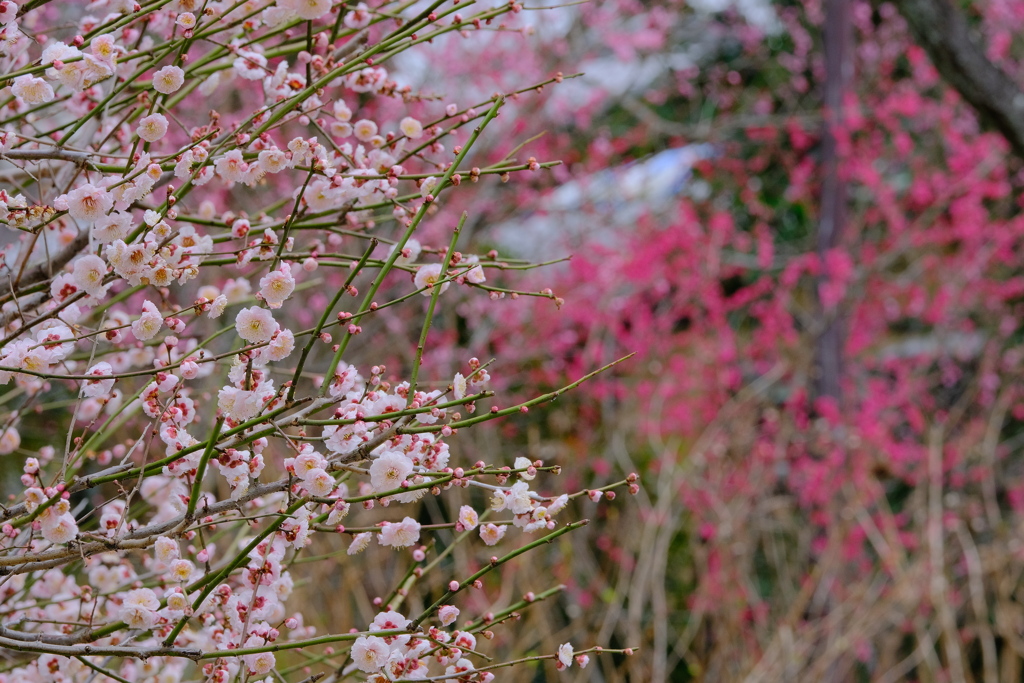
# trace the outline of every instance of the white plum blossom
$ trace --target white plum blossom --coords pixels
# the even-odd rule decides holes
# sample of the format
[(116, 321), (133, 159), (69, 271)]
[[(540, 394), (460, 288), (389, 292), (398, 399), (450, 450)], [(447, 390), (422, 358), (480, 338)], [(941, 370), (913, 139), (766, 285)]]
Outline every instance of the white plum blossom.
[(385, 522), (378, 536), (379, 543), (384, 546), (388, 546), (398, 548), (411, 546), (419, 540), (421, 525), (413, 519), (409, 517), (405, 517), (401, 522)]
[(157, 611), (160, 606), (160, 602), (153, 590), (146, 588), (140, 588), (129, 591), (122, 602), (119, 618), (128, 624), (130, 628), (149, 629), (156, 623), (158, 616)]
[(69, 192), (64, 198), (64, 203), (69, 214), (75, 219), (90, 224), (94, 223), (103, 217), (113, 206), (113, 199), (108, 191), (89, 182)]
[(260, 344), (270, 341), (279, 326), (268, 309), (257, 307), (243, 308), (236, 316), (235, 325), (238, 335), (244, 340), (253, 344)]
[(291, 273), (290, 264), (284, 262), (278, 270), (272, 271), (260, 279), (260, 294), (271, 308), (280, 308), (286, 299), (291, 295), (295, 288), (295, 280)]
[(299, 18), (308, 21), (317, 19), (329, 12), (332, 6), (332, 0), (279, 0), (278, 4), (282, 7), (294, 12)]
[(137, 127), (137, 132), (140, 138), (148, 142), (155, 142), (161, 139), (165, 136), (168, 129), (168, 122), (165, 116), (159, 113), (155, 113), (141, 119)]
[(136, 338), (141, 341), (146, 341), (154, 337), (160, 330), (163, 324), (163, 319), (155, 305), (147, 300), (143, 302), (143, 313), (138, 319), (132, 322), (131, 327), (133, 333)]
[(27, 105), (32, 105), (41, 104), (52, 101), (55, 95), (52, 86), (43, 79), (27, 74), (14, 79), (12, 87), (12, 93), (19, 98)]
[(369, 25), (371, 17), (366, 3), (361, 2), (351, 9), (345, 14), (344, 22), (346, 27), (352, 29), (362, 29)]
[(41, 519), (41, 529), (43, 537), (48, 541), (55, 544), (62, 544), (67, 543), (74, 539), (78, 534), (78, 527), (75, 518), (70, 514), (66, 512), (62, 514), (54, 514), (44, 515)]
[(423, 126), (417, 119), (410, 117), (406, 117), (401, 120), (399, 127), (403, 134), (409, 138), (414, 139), (419, 139), (423, 134)]
[(104, 244), (125, 239), (129, 234), (131, 230), (132, 217), (130, 213), (117, 211), (100, 217), (94, 222), (92, 229), (92, 236), (99, 242)]
[(368, 141), (378, 133), (378, 126), (374, 121), (367, 119), (363, 119), (356, 122), (353, 126), (354, 133), (357, 139), (364, 142)]
[(113, 372), (112, 366), (108, 362), (102, 361), (90, 367), (86, 374), (97, 378), (95, 379), (86, 380), (83, 387), (83, 395), (88, 398), (96, 398), (108, 395), (113, 387), (115, 380), (112, 376)]
[[(241, 656), (242, 660), (245, 664), (251, 674), (257, 676), (264, 676), (270, 673), (276, 663), (276, 659), (274, 654), (270, 652), (261, 652)], [(246, 641), (246, 647), (258, 647), (265, 644), (259, 637), (253, 637)]]
[(105, 292), (103, 281), (107, 273), (107, 263), (101, 258), (93, 254), (89, 254), (76, 260), (73, 267), (72, 277), (75, 285), (92, 296), (102, 297)]
[(461, 611), (456, 607), (452, 605), (443, 605), (438, 611), (438, 617), (443, 626), (449, 626), (455, 622)]
[(467, 382), (465, 377), (460, 373), (456, 373), (453, 382), (453, 395), (456, 400), (462, 400), (467, 394)]
[(566, 643), (559, 646), (558, 651), (558, 659), (559, 669), (567, 669), (572, 665), (574, 653), (573, 647), (570, 643)]
[(492, 546), (498, 543), (504, 536), (507, 530), (506, 525), (496, 525), (492, 523), (488, 523), (480, 526), (479, 535), (486, 545)]
[(394, 451), (387, 451), (374, 460), (369, 469), (371, 484), (376, 492), (383, 492), (399, 488), (413, 470), (413, 466), (410, 460), (404, 454)]
[[(421, 293), (425, 296), (431, 296), (433, 288), (437, 282), (443, 279), (441, 264), (428, 264), (419, 267), (414, 277), (414, 284), (419, 289), (424, 289)], [(446, 291), (451, 282), (444, 282), (441, 286), (440, 293)]]
[(473, 508), (467, 505), (462, 505), (460, 509), (458, 517), (458, 522), (464, 530), (472, 531), (476, 528), (479, 522), (479, 515)]
[(353, 555), (361, 553), (363, 551), (369, 546), (373, 539), (374, 534), (371, 532), (363, 532), (358, 534), (354, 537), (347, 550), (347, 555)]
[[(152, 79), (153, 87), (157, 92), (164, 94), (170, 94), (175, 92), (181, 87), (184, 82), (184, 71), (178, 66), (168, 65), (155, 72)], [(179, 23), (181, 18), (179, 14)], [(194, 16), (192, 21), (194, 22)]]
[(351, 657), (357, 668), (366, 673), (376, 673), (387, 663), (391, 650), (384, 638), (376, 636), (362, 636), (356, 640), (351, 649)]

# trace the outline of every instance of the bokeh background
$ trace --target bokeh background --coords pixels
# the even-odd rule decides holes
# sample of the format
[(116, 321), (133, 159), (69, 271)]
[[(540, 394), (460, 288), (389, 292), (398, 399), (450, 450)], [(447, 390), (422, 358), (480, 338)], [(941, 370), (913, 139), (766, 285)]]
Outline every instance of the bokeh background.
[[(460, 436), (453, 447), (465, 455), (501, 451), (563, 464), (570, 486), (597, 487), (637, 470), (644, 484), (639, 495), (610, 504), (580, 503), (577, 513), (594, 521), (487, 587), (479, 605), (513, 601), (539, 584), (549, 566), (566, 590), (524, 611), (522, 626), (495, 628), (495, 643), (520, 652), (546, 652), (554, 642), (641, 648), (635, 657), (599, 657), (585, 670), (558, 674), (545, 666), (510, 671), (504, 680), (649, 681), (1011, 681), (1024, 676), (1024, 608), (1022, 604), (1024, 473), (1022, 183), (1013, 109), (1020, 95), (1024, 3), (1013, 0), (907, 2), (720, 0), (668, 1), (610, 0), (523, 11), (491, 32), (432, 45), (446, 69), (426, 68), (427, 60), (399, 63), (395, 75), (461, 105), (564, 74), (564, 82), (519, 95), (479, 158), (530, 157), (563, 165), (456, 195), (438, 208), (437, 235), (465, 209), (475, 249), (541, 261), (573, 258), (514, 278), (523, 289), (550, 287), (566, 301), (466, 299), (438, 320), (430, 363), (455, 369), (470, 356), (491, 359), (497, 388), (523, 396), (562, 385), (629, 353), (632, 358), (541, 410)], [(387, 581), (338, 571), (305, 589), (315, 601), (350, 582)], [(454, 554), (455, 567), (470, 569), (475, 559)], [(346, 607), (372, 616), (371, 605)]]

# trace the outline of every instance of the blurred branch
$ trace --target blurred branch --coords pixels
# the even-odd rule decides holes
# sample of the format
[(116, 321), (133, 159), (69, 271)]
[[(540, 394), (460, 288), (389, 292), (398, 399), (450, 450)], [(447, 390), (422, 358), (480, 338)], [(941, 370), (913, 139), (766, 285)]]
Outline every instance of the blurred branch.
[(1024, 93), (1008, 74), (986, 57), (983, 48), (972, 38), (965, 16), (948, 0), (895, 0), (894, 4), (907, 22), (916, 41), (928, 54), (939, 73), (975, 110), (983, 123), (999, 131), (1008, 142), (1018, 156), (1024, 158)]

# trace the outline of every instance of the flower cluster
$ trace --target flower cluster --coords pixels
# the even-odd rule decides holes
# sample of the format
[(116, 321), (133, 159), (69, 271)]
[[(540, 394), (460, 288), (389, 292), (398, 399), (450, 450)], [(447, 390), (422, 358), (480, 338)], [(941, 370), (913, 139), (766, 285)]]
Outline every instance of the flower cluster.
[[(21, 467), (21, 489), (0, 515), (0, 600), (5, 606), (0, 645), (26, 652), (0, 672), (0, 683), (112, 680), (225, 683), (243, 677), (277, 680), (297, 676), (292, 650), (321, 645), (336, 679), (355, 674), (378, 682), (442, 675), (476, 682), (495, 677), (475, 667), (478, 625), (450, 631), (461, 610), (488, 615), (485, 605), (461, 602), (460, 593), (516, 557), (586, 523), (553, 517), (583, 491), (546, 493), (554, 466), (495, 453), (478, 460), (451, 450), (456, 433), (476, 423), (521, 413), (551, 396), (512, 406), (494, 406), (487, 363), (438, 357), (447, 348), (428, 333), (468, 300), (550, 294), (509, 290), (503, 271), (530, 266), (460, 249), (461, 228), (436, 214), (458, 186), (541, 167), (505, 158), (490, 164), (477, 145), (506, 103), (501, 92), (464, 108), (403, 83), (396, 57), (428, 41), (460, 38), (520, 12), (515, 2), (475, 9), (449, 1), (424, 14), (402, 2), (343, 3), (332, 0), (174, 0), (154, 3), (102, 0), (76, 5), (0, 0), (0, 146), (9, 187), (0, 191), (0, 221), (9, 234), (0, 254), (7, 285), (0, 297), (0, 452)], [(405, 618), (391, 602), (365, 631), (314, 637), (293, 594), (314, 542), (341, 546), (339, 556), (374, 573), (372, 553), (393, 552), (428, 595), (433, 583), (449, 587), (444, 602)], [(441, 561), (452, 532), (468, 554), (487, 553), (513, 529), (507, 553), (470, 581)], [(450, 514), (435, 504), (455, 488), (476, 501)]]

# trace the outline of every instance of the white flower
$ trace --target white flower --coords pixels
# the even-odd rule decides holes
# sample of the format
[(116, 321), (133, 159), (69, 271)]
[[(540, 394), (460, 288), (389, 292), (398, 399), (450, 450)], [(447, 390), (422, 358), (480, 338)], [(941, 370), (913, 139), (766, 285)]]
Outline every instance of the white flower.
[(214, 319), (219, 317), (222, 315), (228, 304), (228, 298), (223, 294), (216, 296), (211, 305), (208, 315), (209, 317)]
[(177, 541), (167, 537), (158, 537), (155, 542), (154, 547), (154, 553), (157, 563), (161, 566), (168, 566), (180, 557), (180, 551)]
[(23, 101), (26, 105), (34, 105), (52, 101), (54, 97), (54, 92), (52, 87), (43, 79), (27, 74), (14, 79), (12, 89), (12, 93)]
[(65, 197), (68, 212), (75, 219), (91, 224), (102, 218), (113, 207), (113, 197), (104, 189), (87, 183), (68, 193)]
[[(163, 94), (169, 94), (178, 90), (182, 85), (184, 81), (184, 73), (182, 69), (176, 66), (169, 65), (162, 68), (153, 74), (152, 84), (155, 90)], [(180, 14), (178, 20), (182, 20)]]
[(150, 629), (155, 623), (158, 617), (156, 610), (159, 609), (160, 603), (153, 591), (147, 588), (141, 588), (129, 591), (127, 595), (123, 600), (119, 615), (120, 619), (126, 622), (130, 628)]
[(406, 117), (401, 120), (399, 127), (403, 134), (412, 139), (417, 139), (423, 136), (423, 126), (417, 119), (410, 117)]
[(486, 545), (492, 546), (498, 543), (503, 537), (507, 531), (507, 527), (503, 525), (497, 525), (490, 523), (480, 526), (480, 536)]
[(507, 491), (507, 506), (514, 514), (519, 515), (530, 513), (533, 508), (533, 503), (528, 486), (525, 482), (517, 482)]
[(439, 609), (438, 614), (439, 619), (444, 626), (448, 626), (455, 622), (460, 612), (460, 610), (454, 606), (450, 605), (444, 605)]
[[(396, 265), (407, 265), (415, 262), (420, 254), (422, 249), (421, 243), (414, 238), (410, 238), (406, 243), (400, 254), (395, 261)], [(389, 256), (393, 253), (398, 244), (392, 246), (389, 252)]]
[(559, 646), (558, 651), (558, 660), (562, 667), (569, 668), (572, 664), (574, 652), (572, 645), (570, 643), (566, 643)]
[(378, 537), (379, 543), (384, 546), (388, 546), (397, 548), (411, 546), (419, 540), (421, 525), (413, 519), (409, 517), (405, 517), (401, 522), (393, 523), (385, 523)]
[(339, 100), (334, 103), (333, 108), (334, 117), (341, 122), (347, 122), (351, 120), (352, 113), (351, 110), (344, 101)]
[(269, 361), (279, 361), (289, 356), (294, 349), (295, 345), (294, 334), (289, 330), (285, 329), (278, 332), (267, 346), (261, 350), (261, 357)]
[(147, 300), (143, 304), (143, 312), (139, 319), (132, 322), (131, 327), (133, 333), (136, 338), (141, 341), (145, 341), (154, 337), (160, 330), (163, 323), (163, 319), (155, 305), (151, 302)]
[(185, 29), (191, 29), (196, 26), (197, 22), (194, 14), (190, 12), (184, 12), (177, 15), (175, 23), (179, 26)]
[(363, 532), (355, 536), (347, 550), (347, 555), (355, 555), (365, 550), (369, 545), (374, 535), (372, 532)]
[(240, 49), (238, 58), (233, 62), (233, 66), (237, 74), (241, 77), (248, 80), (261, 80), (268, 73), (266, 69), (267, 59), (262, 55), (255, 52)]
[(17, 3), (12, 0), (3, 0), (0, 4), (0, 25), (6, 25), (13, 21), (17, 18), (19, 7)]
[(76, 521), (70, 513), (64, 513), (59, 515), (47, 515), (41, 521), (41, 529), (44, 538), (52, 543), (57, 544), (67, 543), (75, 538), (78, 533), (78, 529)]
[(106, 293), (102, 283), (107, 272), (107, 264), (101, 257), (90, 254), (80, 258), (75, 262), (72, 274), (74, 285), (91, 295), (99, 297)]
[[(524, 470), (532, 466), (532, 461), (526, 457), (520, 456), (515, 459), (514, 464), (514, 469), (519, 470)], [(525, 471), (518, 473), (519, 478), (527, 481), (535, 479), (535, 474), (530, 474)]]
[(390, 655), (390, 648), (383, 638), (375, 636), (364, 636), (357, 639), (351, 649), (351, 655), (354, 662), (361, 671), (368, 673), (374, 673), (380, 670), (387, 662)]
[(377, 134), (378, 130), (377, 124), (371, 120), (367, 119), (361, 119), (355, 123), (353, 127), (355, 135), (359, 140), (364, 142), (368, 141)]
[(332, 0), (279, 0), (279, 5), (293, 11), (299, 18), (309, 21), (317, 19), (330, 11), (332, 4)]
[(236, 330), (240, 337), (247, 342), (256, 344), (270, 341), (279, 326), (268, 309), (257, 307), (244, 308), (237, 314), (235, 322)]
[(173, 561), (170, 566), (170, 579), (179, 583), (185, 583), (190, 580), (194, 572), (195, 568), (193, 563), (186, 559), (179, 559)]
[(163, 138), (167, 131), (168, 127), (168, 122), (165, 116), (158, 113), (154, 113), (140, 120), (137, 128), (137, 132), (140, 138), (149, 142), (154, 142)]
[(276, 663), (276, 659), (273, 653), (269, 652), (264, 652), (247, 655), (243, 655), (242, 658), (252, 675), (263, 676), (269, 673), (274, 667)]
[(349, 9), (344, 18), (344, 23), (347, 28), (354, 29), (362, 29), (370, 24), (371, 16), (366, 3), (360, 2), (354, 7)]
[(387, 611), (378, 613), (369, 627), (369, 631), (392, 630), (399, 630), (406, 629), (412, 621), (393, 609)]
[(244, 161), (241, 150), (233, 149), (215, 160), (214, 165), (217, 173), (224, 180), (229, 183), (239, 182), (243, 180), (248, 169), (248, 164)]
[(92, 228), (92, 235), (99, 243), (110, 243), (118, 240), (122, 240), (128, 236), (131, 230), (132, 216), (130, 213), (116, 211), (108, 215), (103, 215), (96, 220)]
[(290, 166), (290, 161), (288, 158), (287, 153), (279, 149), (276, 148), (272, 149), (266, 149), (259, 152), (258, 159), (258, 163), (260, 167), (264, 172), (274, 174), (281, 172)]
[(271, 308), (280, 308), (285, 300), (291, 295), (295, 288), (295, 280), (291, 273), (290, 264), (284, 262), (279, 270), (273, 271), (264, 276), (260, 281), (261, 288), (260, 293), (263, 298)]
[(112, 376), (112, 366), (106, 362), (99, 362), (90, 368), (86, 374), (98, 378), (86, 381), (83, 388), (83, 395), (88, 398), (96, 398), (108, 395), (113, 386), (115, 380)]
[[(442, 272), (442, 266), (439, 264), (428, 264), (420, 267), (417, 271), (414, 277), (414, 283), (417, 288), (421, 289), (426, 288), (421, 293), (425, 296), (431, 296), (433, 287), (438, 281), (443, 279)], [(449, 286), (451, 282), (445, 282), (441, 286), (440, 293), (443, 293)]]
[(465, 378), (461, 373), (457, 373), (454, 378), (453, 383), (453, 393), (455, 400), (462, 400), (467, 394), (467, 382)]
[(309, 493), (314, 496), (323, 497), (329, 495), (334, 488), (336, 483), (334, 479), (324, 470), (320, 468), (314, 468), (308, 472), (304, 478), (304, 482)]
[(401, 484), (413, 471), (412, 462), (402, 453), (395, 451), (387, 451), (379, 457), (370, 465), (369, 469), (371, 484), (376, 492), (383, 492), (399, 488)]
[(465, 530), (472, 530), (476, 528), (479, 522), (479, 515), (473, 508), (467, 505), (463, 505), (460, 509), (458, 521)]

